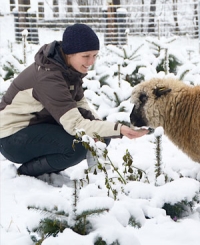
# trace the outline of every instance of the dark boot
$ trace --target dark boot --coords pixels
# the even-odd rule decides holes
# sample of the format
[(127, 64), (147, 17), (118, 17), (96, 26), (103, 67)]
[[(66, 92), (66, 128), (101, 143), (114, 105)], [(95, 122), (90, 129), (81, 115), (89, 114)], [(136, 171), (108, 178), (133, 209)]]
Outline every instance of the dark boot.
[(29, 162), (27, 162), (23, 164), (19, 167), (17, 172), (18, 172), (19, 175), (23, 175), (34, 176), (36, 177), (46, 173), (50, 173), (58, 171), (50, 166), (47, 161), (45, 157), (40, 157), (42, 158), (35, 159)]

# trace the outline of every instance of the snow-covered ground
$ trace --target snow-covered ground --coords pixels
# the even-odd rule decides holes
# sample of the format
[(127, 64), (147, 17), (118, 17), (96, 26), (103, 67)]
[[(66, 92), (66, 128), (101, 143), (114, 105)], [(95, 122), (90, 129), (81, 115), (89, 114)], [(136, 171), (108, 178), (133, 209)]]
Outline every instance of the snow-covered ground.
[[(124, 170), (123, 157), (128, 149), (133, 159), (133, 165), (147, 173), (140, 181), (130, 181), (125, 184), (115, 181), (114, 187), (118, 191), (117, 200), (113, 199), (112, 192), (109, 197), (104, 183), (105, 175), (101, 172), (96, 175), (89, 174), (90, 184), (85, 183), (79, 190), (76, 214), (95, 209), (107, 209), (108, 211), (98, 214), (90, 215), (88, 219), (93, 227), (90, 233), (86, 235), (80, 235), (67, 228), (56, 237), (49, 237), (41, 245), (92, 245), (97, 237), (101, 237), (107, 244), (134, 245), (200, 245), (200, 205), (196, 201), (192, 211), (187, 212), (183, 218), (177, 220), (169, 217), (163, 208), (164, 203), (175, 204), (183, 200), (190, 202), (195, 195), (199, 195), (200, 185), (200, 164), (194, 162), (169, 141), (165, 135), (162, 136), (162, 162), (163, 170), (172, 181), (164, 184), (164, 176), (160, 176), (155, 186), (155, 133), (132, 141), (126, 138), (112, 140), (108, 148), (109, 156), (112, 162), (120, 170)], [(27, 208), (31, 206), (52, 210), (56, 207), (68, 213), (72, 212), (73, 206), (73, 190), (72, 181), (67, 181), (62, 185), (63, 178), (54, 174), (51, 177), (52, 185), (38, 178), (16, 175), (16, 169), (19, 165), (10, 162), (0, 155), (0, 207), (1, 211), (0, 218), (0, 245), (34, 245), (29, 232), (38, 226), (40, 220), (45, 213)], [(8, 17), (0, 18), (0, 48), (4, 55), (3, 60), (9, 59), (9, 52), (8, 43), (14, 42), (14, 34)], [(173, 44), (176, 51), (184, 49), (191, 49), (198, 57), (198, 40), (191, 40), (187, 38), (181, 38)], [(66, 170), (61, 175), (67, 175), (72, 179), (85, 179), (84, 170), (87, 166), (86, 159), (76, 166)], [(61, 32), (55, 33), (49, 30), (39, 32), (40, 40), (40, 45), (55, 39), (59, 40), (63, 37)], [(29, 45), (28, 63), (32, 62), (33, 56), (39, 46)], [(129, 40), (130, 44), (138, 46), (142, 39), (134, 37)], [(1, 79), (0, 84), (1, 92), (7, 88), (8, 84)], [(130, 225), (131, 216), (140, 227)], [(108, 170), (109, 176), (115, 176), (112, 171)], [(19, 52), (13, 45), (14, 52)]]
[[(154, 136), (150, 135), (136, 140), (130, 140), (126, 138), (112, 140), (109, 149), (110, 157), (115, 165), (120, 166), (123, 162), (122, 157), (128, 148), (133, 158), (133, 165), (147, 172), (150, 183), (138, 182), (130, 182), (123, 187), (126, 194), (119, 192), (117, 201), (114, 201), (111, 197), (107, 197), (107, 191), (104, 185), (104, 174), (100, 173), (96, 176), (90, 174), (90, 184), (84, 186), (80, 191), (77, 212), (81, 212), (87, 210), (101, 208), (108, 208), (109, 212), (91, 216), (90, 219), (95, 228), (90, 234), (83, 236), (79, 235), (71, 230), (67, 229), (56, 237), (51, 237), (47, 239), (42, 244), (46, 245), (65, 244), (81, 245), (83, 244), (92, 245), (95, 237), (101, 235), (108, 244), (112, 244), (117, 239), (119, 244), (128, 245), (138, 244), (145, 245), (198, 245), (200, 240), (200, 205), (196, 205), (191, 213), (176, 222), (166, 215), (166, 211), (161, 208), (165, 202), (173, 204), (185, 199), (191, 201), (197, 191), (199, 193), (200, 168), (199, 164), (193, 162), (173, 145), (164, 136), (162, 145), (163, 149), (163, 156), (162, 160), (164, 164), (166, 173), (175, 181), (159, 186), (154, 186), (155, 151)], [(4, 245), (10, 244), (14, 245), (23, 244), (30, 245), (34, 244), (31, 240), (27, 228), (30, 230), (38, 225), (39, 221), (42, 216), (42, 212), (27, 209), (28, 205), (42, 208), (45, 207), (51, 210), (56, 206), (61, 210), (68, 212), (72, 209), (72, 198), (73, 188), (67, 184), (60, 187), (55, 187), (46, 183), (39, 179), (25, 176), (16, 176), (16, 170), (13, 164), (1, 157), (1, 244)], [(80, 176), (82, 179), (84, 168), (88, 167), (85, 160), (78, 165), (65, 171), (70, 176)], [(141, 224), (141, 228), (136, 228), (132, 227), (128, 224), (131, 214)], [(52, 175), (52, 179), (56, 185), (62, 179)], [(185, 177), (179, 178), (180, 173)], [(115, 188), (119, 189), (117, 184)]]

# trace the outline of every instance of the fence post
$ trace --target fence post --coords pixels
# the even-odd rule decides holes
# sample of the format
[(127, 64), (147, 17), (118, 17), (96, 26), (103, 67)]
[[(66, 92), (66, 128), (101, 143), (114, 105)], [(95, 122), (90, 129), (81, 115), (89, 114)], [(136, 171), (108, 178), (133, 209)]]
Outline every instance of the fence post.
[(198, 2), (198, 32), (199, 46), (199, 55), (200, 53), (200, 0)]
[(13, 12), (14, 16), (15, 35), (15, 38), (16, 42), (20, 42), (22, 41), (22, 37), (21, 32), (25, 29), (27, 29), (29, 32), (29, 36), (28, 34), (27, 41), (29, 41), (31, 43), (38, 44), (39, 42), (38, 33), (37, 22), (36, 13), (25, 12), (21, 12), (17, 10)]
[(105, 39), (104, 41), (105, 45), (110, 44), (117, 45), (119, 44), (118, 39), (118, 28), (117, 11), (117, 6), (121, 5), (120, 4), (120, 0), (107, 0), (107, 2), (108, 6), (106, 10), (102, 11), (104, 12), (104, 16), (106, 25), (105, 34)]
[(104, 11), (104, 16), (106, 25), (105, 30), (105, 40), (104, 38), (105, 45), (111, 44), (113, 45), (117, 45), (118, 43), (117, 23), (116, 13), (114, 7), (110, 5), (106, 11)]
[(35, 44), (39, 44), (38, 31), (37, 22), (37, 18), (36, 13), (30, 12), (27, 13), (28, 17), (29, 18), (27, 18), (29, 22), (29, 34), (27, 38), (27, 42), (28, 41)]
[(117, 9), (117, 13), (118, 29), (118, 44), (122, 45), (126, 45), (127, 41), (126, 30), (126, 22), (127, 10), (124, 8), (119, 8)]
[(25, 12), (18, 12), (18, 10), (17, 10), (13, 12), (14, 16), (14, 20), (15, 34), (15, 38), (16, 42), (20, 42), (22, 41), (22, 37), (21, 33), (24, 29), (28, 29), (27, 22), (26, 23), (27, 13)]
[(16, 12), (13, 12), (14, 16), (14, 23), (15, 37), (16, 42), (19, 42), (20, 41), (20, 37), (19, 32), (20, 34), (19, 27), (19, 23), (18, 19), (19, 21), (18, 12), (14, 11)]

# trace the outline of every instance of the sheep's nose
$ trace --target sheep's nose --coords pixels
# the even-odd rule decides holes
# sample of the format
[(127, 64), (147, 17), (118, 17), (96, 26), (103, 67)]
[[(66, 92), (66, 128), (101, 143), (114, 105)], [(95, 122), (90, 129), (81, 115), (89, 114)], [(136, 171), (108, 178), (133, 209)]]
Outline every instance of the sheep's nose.
[(134, 111), (135, 107), (134, 105), (130, 114), (130, 122), (133, 122), (134, 116)]

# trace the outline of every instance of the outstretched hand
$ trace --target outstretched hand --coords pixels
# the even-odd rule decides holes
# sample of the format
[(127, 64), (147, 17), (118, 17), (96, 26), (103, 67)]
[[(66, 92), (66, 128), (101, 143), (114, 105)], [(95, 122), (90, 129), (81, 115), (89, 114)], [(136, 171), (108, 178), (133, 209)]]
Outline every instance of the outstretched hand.
[(136, 130), (132, 129), (127, 126), (123, 125), (121, 127), (121, 131), (120, 131), (122, 135), (128, 137), (130, 139), (132, 139), (140, 137), (145, 135), (149, 132), (148, 129), (140, 128), (142, 129)]

